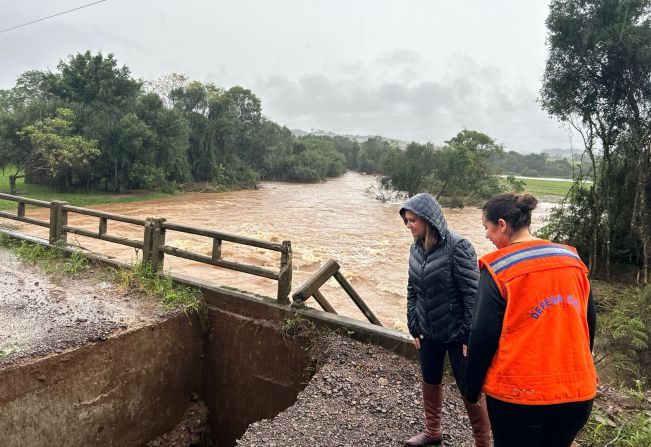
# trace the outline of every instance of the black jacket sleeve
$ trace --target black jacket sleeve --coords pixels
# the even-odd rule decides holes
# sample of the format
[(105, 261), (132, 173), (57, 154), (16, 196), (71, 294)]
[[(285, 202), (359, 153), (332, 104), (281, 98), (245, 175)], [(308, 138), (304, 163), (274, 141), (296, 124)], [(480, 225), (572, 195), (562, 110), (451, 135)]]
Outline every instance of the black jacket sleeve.
[(462, 391), (467, 400), (471, 402), (477, 402), (488, 369), (496, 352), (501, 334), (506, 305), (506, 301), (502, 296), (495, 282), (490, 274), (486, 269), (482, 269), (480, 274), (468, 348), (462, 383)]
[(592, 352), (594, 345), (594, 340), (596, 328), (596, 307), (594, 299), (592, 292), (592, 288), (591, 288), (588, 300), (587, 307), (587, 322), (589, 331), (590, 345), (590, 349)]
[(473, 311), (475, 304), (475, 298), (479, 274), (477, 259), (474, 248), (469, 241), (462, 239), (454, 247), (452, 255), (452, 271), (456, 288), (463, 307), (463, 317), (461, 339), (462, 342), (467, 343), (473, 316)]
[(417, 338), (420, 334), (416, 312), (416, 294), (411, 284), (411, 280), (408, 280), (407, 291), (407, 319), (408, 329), (412, 337)]

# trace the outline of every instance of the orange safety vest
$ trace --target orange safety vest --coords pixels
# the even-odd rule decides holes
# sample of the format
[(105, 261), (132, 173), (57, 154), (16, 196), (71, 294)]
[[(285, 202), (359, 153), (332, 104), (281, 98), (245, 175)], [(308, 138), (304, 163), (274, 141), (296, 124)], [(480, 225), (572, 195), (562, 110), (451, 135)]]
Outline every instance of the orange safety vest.
[(479, 260), (479, 266), (488, 269), (506, 302), (506, 308), (498, 347), (487, 373), (482, 390), (488, 395), (500, 400), (518, 404), (541, 405), (590, 400), (595, 397), (598, 380), (591, 353), (587, 320), (587, 305), (590, 289), (586, 268), (573, 247), (552, 243), (546, 240), (537, 240), (529, 242), (514, 244), (484, 256)]

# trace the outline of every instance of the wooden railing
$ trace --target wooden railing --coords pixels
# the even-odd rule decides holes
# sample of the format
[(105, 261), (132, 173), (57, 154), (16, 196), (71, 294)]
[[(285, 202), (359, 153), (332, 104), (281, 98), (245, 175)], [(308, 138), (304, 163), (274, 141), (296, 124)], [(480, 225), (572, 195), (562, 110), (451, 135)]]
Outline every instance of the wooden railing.
[[(0, 217), (49, 228), (49, 244), (67, 242), (67, 234), (75, 234), (135, 248), (142, 250), (143, 262), (151, 262), (153, 268), (157, 271), (163, 270), (165, 254), (271, 279), (278, 281), (277, 300), (279, 304), (289, 304), (289, 293), (291, 289), (292, 273), (292, 250), (290, 241), (284, 241), (279, 244), (215, 231), (168, 223), (162, 218), (148, 218), (144, 220), (80, 207), (71, 206), (61, 201), (48, 202), (0, 193), (0, 199), (17, 202), (16, 214), (0, 211)], [(278, 271), (247, 264), (222, 259), (221, 248), (223, 241), (281, 252), (280, 267)], [(212, 238), (212, 254), (208, 256), (166, 245), (165, 244), (166, 231), (172, 231)], [(109, 221), (116, 221), (142, 227), (143, 235), (142, 240), (135, 240), (108, 234)], [(98, 228), (96, 232), (67, 224), (69, 213), (79, 214), (98, 218)], [(29, 205), (50, 209), (50, 221), (25, 217), (25, 205)]]
[(336, 311), (319, 290), (319, 288), (333, 276), (355, 304), (371, 323), (376, 325), (383, 326), (363, 300), (357, 293), (352, 286), (340, 271), (340, 266), (333, 258), (325, 264), (302, 286), (292, 295), (294, 307), (304, 307), (304, 302), (312, 296), (325, 312), (337, 314)]

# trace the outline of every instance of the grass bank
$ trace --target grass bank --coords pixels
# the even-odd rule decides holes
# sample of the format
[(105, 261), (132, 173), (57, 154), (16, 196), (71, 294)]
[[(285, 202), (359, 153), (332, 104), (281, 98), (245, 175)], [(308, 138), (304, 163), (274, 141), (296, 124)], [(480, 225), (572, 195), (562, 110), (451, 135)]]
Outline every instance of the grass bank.
[[(17, 180), (17, 195), (45, 201), (60, 200), (68, 202), (70, 205), (84, 207), (94, 205), (135, 202), (167, 197), (172, 195), (168, 193), (148, 191), (140, 191), (129, 193), (108, 193), (104, 191), (91, 193), (67, 193), (61, 192), (50, 186), (46, 185), (41, 185), (25, 184), (23, 178)], [(5, 193), (9, 193), (9, 173), (12, 172), (8, 169), (4, 171), (0, 170), (0, 192)], [(15, 203), (10, 201), (0, 200), (0, 209), (9, 209), (17, 207)]]

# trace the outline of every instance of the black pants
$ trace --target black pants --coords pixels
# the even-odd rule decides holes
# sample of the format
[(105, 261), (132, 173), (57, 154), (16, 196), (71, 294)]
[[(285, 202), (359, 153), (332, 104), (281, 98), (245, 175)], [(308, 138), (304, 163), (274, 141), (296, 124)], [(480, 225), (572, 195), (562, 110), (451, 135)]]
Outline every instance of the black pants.
[(421, 346), (419, 351), (420, 363), (424, 382), (433, 385), (441, 384), (444, 370), (444, 361), (446, 352), (448, 353), (453, 373), (458, 387), (460, 388), (463, 359), (462, 343), (446, 343), (448, 344), (430, 342), (426, 339), (420, 339)]
[(494, 447), (569, 447), (576, 436), (587, 421), (592, 409), (593, 400), (551, 405), (523, 405), (509, 403), (487, 396), (487, 406), (494, 442)]

